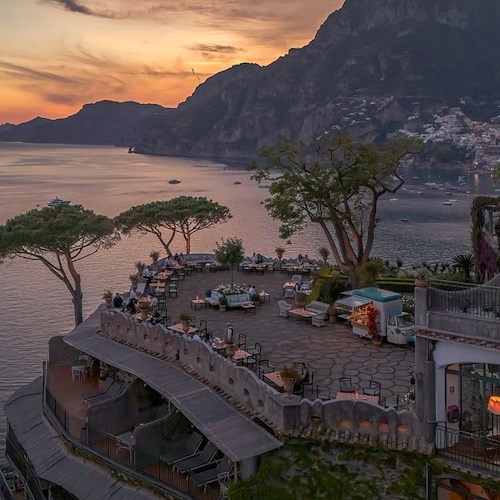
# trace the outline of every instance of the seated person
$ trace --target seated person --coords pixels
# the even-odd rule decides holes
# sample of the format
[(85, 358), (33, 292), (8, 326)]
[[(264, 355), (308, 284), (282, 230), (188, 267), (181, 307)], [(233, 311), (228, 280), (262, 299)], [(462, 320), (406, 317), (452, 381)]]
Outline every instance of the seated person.
[(256, 293), (255, 285), (250, 285), (248, 289), (247, 290), (248, 295), (249, 294), (250, 298), (251, 300)]
[(123, 300), (118, 291), (113, 299), (113, 307), (116, 308), (123, 308)]
[(259, 252), (256, 257), (256, 263), (259, 264), (263, 263), (263, 257)]
[(125, 310), (131, 314), (133, 314), (137, 313), (137, 299), (135, 298), (130, 298), (128, 302)]
[(160, 314), (158, 310), (155, 310), (151, 315), (148, 321), (153, 324), (157, 324), (161, 322), (161, 318)]

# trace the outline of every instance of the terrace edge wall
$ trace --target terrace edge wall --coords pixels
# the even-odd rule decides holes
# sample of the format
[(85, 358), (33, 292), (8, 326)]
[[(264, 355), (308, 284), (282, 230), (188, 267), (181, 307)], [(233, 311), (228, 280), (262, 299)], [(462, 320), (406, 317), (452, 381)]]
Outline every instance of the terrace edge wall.
[(178, 356), (179, 363), (185, 371), (200, 378), (208, 387), (219, 388), (231, 398), (232, 402), (246, 412), (270, 424), (278, 432), (299, 435), (306, 435), (319, 426), (323, 434), (333, 440), (351, 442), (381, 443), (391, 448), (429, 453), (430, 449), (415, 411), (388, 409), (362, 401), (328, 401), (301, 399), (296, 396), (289, 399), (258, 378), (255, 373), (224, 358), (211, 349), (208, 344), (168, 331), (165, 326), (138, 322), (130, 316), (117, 311), (103, 311), (101, 315), (101, 331), (104, 336), (141, 347), (158, 356), (165, 356), (172, 362)]

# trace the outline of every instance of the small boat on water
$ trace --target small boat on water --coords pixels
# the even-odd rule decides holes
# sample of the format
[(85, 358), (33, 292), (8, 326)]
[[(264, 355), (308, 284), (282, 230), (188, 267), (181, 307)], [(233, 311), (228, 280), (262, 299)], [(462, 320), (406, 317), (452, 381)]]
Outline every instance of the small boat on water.
[(178, 184), (182, 182), (176, 179), (171, 179), (167, 181), (169, 182), (167, 183), (172, 184)]
[(443, 205), (447, 206), (451, 206), (452, 204), (453, 203), (449, 201), (447, 202), (443, 202)]
[(53, 207), (66, 206), (70, 204), (70, 201), (68, 200), (63, 200), (59, 198), (56, 195), (56, 197), (49, 201), (48, 205), (49, 207)]
[(405, 218), (401, 218), (400, 221), (403, 222), (409, 222), (409, 219)]

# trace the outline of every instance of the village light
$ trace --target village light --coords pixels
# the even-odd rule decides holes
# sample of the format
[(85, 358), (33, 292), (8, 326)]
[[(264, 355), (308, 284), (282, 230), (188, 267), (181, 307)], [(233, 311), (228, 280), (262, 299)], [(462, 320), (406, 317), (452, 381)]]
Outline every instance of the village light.
[(489, 399), (488, 404), (488, 411), (493, 414), (498, 415), (500, 415), (500, 396), (496, 395), (492, 395)]

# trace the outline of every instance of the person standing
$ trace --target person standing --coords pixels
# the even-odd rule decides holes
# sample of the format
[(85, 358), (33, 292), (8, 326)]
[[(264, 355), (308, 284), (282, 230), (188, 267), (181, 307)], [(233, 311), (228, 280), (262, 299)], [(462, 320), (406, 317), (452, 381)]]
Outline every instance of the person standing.
[(234, 330), (230, 322), (227, 322), (226, 337), (226, 342), (229, 343), (227, 342), (231, 343), (234, 339)]

